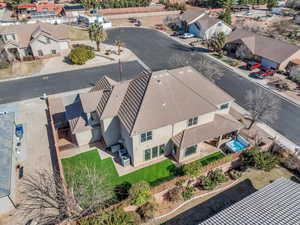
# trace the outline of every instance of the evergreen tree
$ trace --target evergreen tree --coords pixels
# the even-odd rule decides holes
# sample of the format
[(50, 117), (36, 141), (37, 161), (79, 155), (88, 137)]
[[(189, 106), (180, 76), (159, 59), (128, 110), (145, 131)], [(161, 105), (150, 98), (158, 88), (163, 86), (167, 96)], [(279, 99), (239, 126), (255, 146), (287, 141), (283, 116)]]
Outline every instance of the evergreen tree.
[(222, 20), (226, 23), (230, 25), (231, 25), (232, 22), (231, 17), (231, 12), (230, 8), (226, 8), (224, 12), (220, 13), (218, 18)]

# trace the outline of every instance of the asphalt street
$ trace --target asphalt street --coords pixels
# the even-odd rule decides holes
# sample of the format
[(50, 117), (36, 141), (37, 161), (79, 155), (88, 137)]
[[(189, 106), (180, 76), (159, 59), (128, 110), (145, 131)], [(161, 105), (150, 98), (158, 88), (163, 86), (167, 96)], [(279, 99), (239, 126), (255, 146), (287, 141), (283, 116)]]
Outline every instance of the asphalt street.
[[(158, 31), (140, 28), (118, 28), (108, 31), (108, 43), (112, 43), (116, 40), (120, 40), (124, 42), (126, 47), (130, 49), (148, 66), (154, 71), (165, 69), (170, 69), (186, 65), (192, 65), (202, 73), (207, 76), (214, 75), (215, 83), (235, 98), (237, 103), (245, 107), (246, 106), (245, 97), (247, 91), (259, 88), (256, 84), (240, 76), (223, 65), (218, 63), (201, 53), (201, 49), (196, 51), (175, 41)], [(93, 83), (104, 75), (109, 75), (114, 79), (119, 80), (120, 75), (118, 63), (94, 68), (65, 72), (48, 75), (15, 80), (4, 82), (0, 82), (0, 104), (27, 99), (40, 96), (44, 93), (51, 94), (74, 90), (88, 87), (93, 85)], [(281, 98), (269, 91), (265, 91), (266, 95), (271, 95), (275, 98), (279, 98), (281, 103), (278, 120), (268, 124), (273, 128), (291, 140), (300, 145), (300, 109), (295, 105)], [(130, 63), (123, 63), (123, 68), (122, 79), (129, 79), (135, 77), (143, 68), (137, 61)]]

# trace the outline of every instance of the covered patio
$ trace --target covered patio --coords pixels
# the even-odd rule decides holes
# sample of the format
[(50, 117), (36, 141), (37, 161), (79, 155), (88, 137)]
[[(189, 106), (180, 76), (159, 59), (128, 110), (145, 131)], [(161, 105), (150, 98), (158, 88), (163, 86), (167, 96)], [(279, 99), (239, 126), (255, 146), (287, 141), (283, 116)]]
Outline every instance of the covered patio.
[(225, 114), (217, 114), (212, 122), (199, 126), (192, 128), (187, 129), (173, 137), (172, 140), (174, 145), (173, 154), (176, 161), (180, 163), (185, 162), (192, 161), (196, 158), (200, 158), (206, 155), (211, 154), (215, 152), (220, 151), (220, 146), (225, 143), (231, 140), (236, 136), (243, 125), (231, 116), (232, 115)]

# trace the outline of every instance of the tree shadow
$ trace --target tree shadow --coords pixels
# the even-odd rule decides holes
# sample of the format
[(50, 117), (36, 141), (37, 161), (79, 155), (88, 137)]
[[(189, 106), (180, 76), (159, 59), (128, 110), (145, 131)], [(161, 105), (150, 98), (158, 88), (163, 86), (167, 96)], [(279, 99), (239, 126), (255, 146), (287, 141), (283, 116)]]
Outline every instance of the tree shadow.
[(167, 221), (161, 225), (195, 225), (200, 223), (224, 209), (229, 207), (235, 203), (239, 201), (253, 193), (258, 190), (253, 187), (251, 180), (247, 179), (224, 191), (217, 195), (194, 207), (180, 214), (168, 221)]

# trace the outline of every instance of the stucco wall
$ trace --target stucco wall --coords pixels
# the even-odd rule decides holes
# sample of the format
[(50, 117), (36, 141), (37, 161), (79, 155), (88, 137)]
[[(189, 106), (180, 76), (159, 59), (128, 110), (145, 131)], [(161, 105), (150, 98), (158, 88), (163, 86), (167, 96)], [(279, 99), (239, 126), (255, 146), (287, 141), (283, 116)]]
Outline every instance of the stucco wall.
[(98, 128), (94, 128), (90, 130), (85, 131), (77, 133), (76, 134), (76, 139), (79, 146), (86, 145), (90, 143), (93, 143), (99, 141), (101, 137), (101, 131), (99, 126)]
[(108, 118), (101, 121), (102, 135), (107, 146), (110, 146), (115, 144), (119, 141), (121, 137), (120, 124), (119, 119), (116, 117), (112, 118)]
[(196, 153), (188, 156), (185, 156), (185, 149), (181, 149), (179, 152), (178, 157), (179, 155), (178, 161), (179, 159), (179, 162), (190, 159), (191, 158), (195, 157), (201, 154), (201, 149), (203, 149), (203, 143), (199, 143), (198, 142), (197, 147)]
[(126, 129), (122, 123), (120, 123), (121, 138), (123, 139), (123, 143), (128, 152), (128, 153), (129, 154), (131, 158), (131, 162), (134, 166), (135, 162), (135, 154), (134, 156), (133, 152), (132, 137), (129, 136), (129, 134)]
[[(41, 35), (32, 41), (30, 45), (32, 50), (33, 55), (39, 57), (38, 52), (40, 50), (42, 50), (44, 56), (48, 55), (52, 55), (52, 50), (56, 50), (56, 54), (60, 54), (62, 53), (62, 49), (61, 48), (59, 43), (58, 45), (58, 42), (52, 39), (50, 39), (50, 43), (47, 43), (46, 37)], [(63, 44), (69, 45), (68, 44), (68, 42), (66, 41), (61, 41), (66, 43)]]

